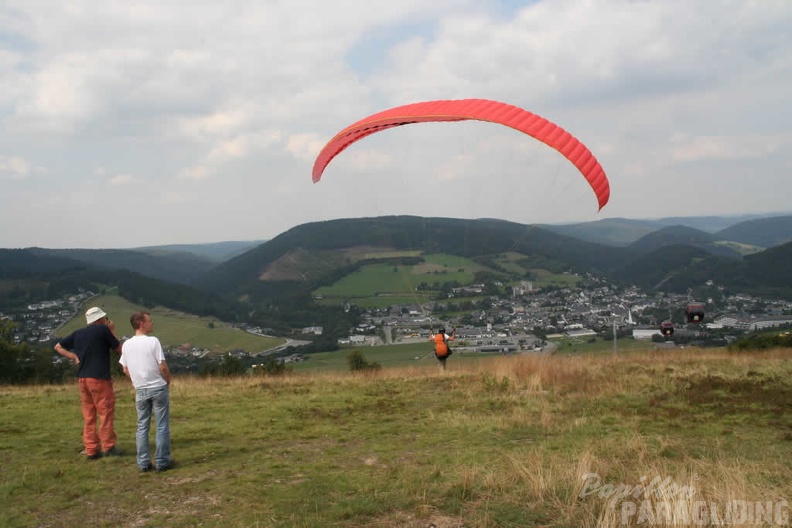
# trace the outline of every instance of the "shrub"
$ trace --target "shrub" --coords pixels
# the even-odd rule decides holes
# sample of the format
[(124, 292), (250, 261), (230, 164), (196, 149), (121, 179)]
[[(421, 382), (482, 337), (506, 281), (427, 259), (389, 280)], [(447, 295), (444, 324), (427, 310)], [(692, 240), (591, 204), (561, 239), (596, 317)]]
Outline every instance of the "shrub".
[(357, 350), (352, 350), (347, 355), (347, 360), (350, 371), (376, 371), (381, 369), (381, 366), (375, 362), (372, 363), (367, 360), (361, 351)]
[(262, 376), (278, 376), (283, 375), (288, 371), (285, 363), (275, 358), (270, 358), (264, 363), (257, 366), (253, 369), (254, 374)]

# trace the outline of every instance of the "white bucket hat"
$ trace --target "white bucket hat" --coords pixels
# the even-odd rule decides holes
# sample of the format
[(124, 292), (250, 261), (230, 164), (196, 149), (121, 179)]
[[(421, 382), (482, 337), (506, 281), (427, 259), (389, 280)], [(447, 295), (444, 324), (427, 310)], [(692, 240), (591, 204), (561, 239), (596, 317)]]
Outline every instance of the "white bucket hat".
[(101, 308), (97, 307), (92, 307), (86, 311), (85, 315), (87, 324), (90, 324), (104, 317), (107, 315)]

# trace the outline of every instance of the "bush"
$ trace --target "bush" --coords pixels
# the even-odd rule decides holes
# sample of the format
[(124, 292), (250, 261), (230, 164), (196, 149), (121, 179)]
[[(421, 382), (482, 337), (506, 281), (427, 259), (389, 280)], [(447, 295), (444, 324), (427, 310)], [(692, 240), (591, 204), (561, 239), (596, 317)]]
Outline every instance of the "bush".
[(347, 355), (347, 361), (351, 372), (352, 371), (376, 371), (381, 369), (381, 366), (377, 362), (370, 363), (359, 350), (352, 350)]
[(200, 374), (204, 376), (237, 376), (246, 374), (247, 370), (246, 364), (240, 359), (230, 354), (226, 354), (218, 361), (211, 362), (204, 365), (201, 369)]
[(792, 347), (792, 334), (785, 332), (784, 333), (762, 334), (755, 334), (739, 339), (729, 347), (729, 351), (759, 350), (763, 350), (773, 348), (787, 348)]
[(278, 376), (283, 375), (288, 371), (285, 363), (275, 358), (270, 358), (264, 363), (255, 367), (253, 370), (254, 374), (262, 376)]

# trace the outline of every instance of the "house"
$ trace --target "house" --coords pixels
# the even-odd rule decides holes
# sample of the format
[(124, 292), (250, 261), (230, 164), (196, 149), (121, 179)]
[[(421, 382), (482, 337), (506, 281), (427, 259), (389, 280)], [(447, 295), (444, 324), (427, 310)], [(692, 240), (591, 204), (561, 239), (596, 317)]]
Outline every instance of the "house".
[(632, 330), (632, 337), (635, 339), (651, 339), (655, 335), (662, 335), (662, 334), (659, 328), (637, 328)]

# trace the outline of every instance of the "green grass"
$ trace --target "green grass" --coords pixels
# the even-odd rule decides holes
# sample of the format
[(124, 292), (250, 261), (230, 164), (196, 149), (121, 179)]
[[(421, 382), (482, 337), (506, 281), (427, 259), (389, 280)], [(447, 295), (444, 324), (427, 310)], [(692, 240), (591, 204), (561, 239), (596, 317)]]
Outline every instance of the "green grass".
[[(290, 368), (298, 372), (325, 371), (348, 371), (347, 354), (353, 350), (360, 351), (369, 362), (376, 362), (385, 368), (435, 365), (437, 362), (432, 353), (432, 344), (428, 341), (375, 346), (345, 346), (336, 351), (309, 354), (307, 361), (291, 364)], [(565, 338), (550, 340), (558, 346), (556, 354), (564, 356), (582, 356), (592, 354), (613, 354), (613, 341), (599, 338), (589, 343), (588, 338), (580, 339)], [(652, 352), (653, 346), (651, 342), (626, 338), (618, 339), (618, 354), (626, 354)], [(449, 361), (455, 363), (491, 359), (500, 355), (497, 353), (487, 353), (467, 352), (458, 348), (464, 345), (464, 341), (460, 341), (455, 345), (456, 351)]]
[(431, 287), (436, 282), (441, 284), (454, 281), (464, 285), (473, 282), (475, 272), (486, 268), (466, 258), (445, 254), (424, 255), (424, 263), (410, 266), (382, 264), (365, 265), (355, 272), (346, 276), (330, 286), (321, 287), (314, 291), (314, 295), (322, 295), (324, 303), (334, 302), (336, 303), (351, 299), (361, 306), (370, 301), (368, 298), (375, 299), (373, 307), (382, 306), (381, 302), (377, 303), (376, 299), (389, 298), (391, 303), (405, 303), (405, 296), (413, 302), (423, 302), (429, 294), (416, 292), (416, 288), (423, 282)]
[[(450, 282), (466, 285), (473, 283), (476, 272), (493, 270), (470, 259), (447, 254), (423, 254), (424, 262), (418, 265), (369, 264), (365, 265), (331, 285), (316, 289), (313, 293), (320, 305), (337, 305), (347, 302), (352, 302), (361, 308), (381, 308), (402, 304), (424, 304), (437, 296), (437, 290), (415, 290), (423, 283), (432, 288)], [(582, 278), (568, 274), (555, 274), (543, 269), (526, 269), (517, 263), (526, 257), (516, 253), (505, 253), (492, 258), (507, 273), (521, 277), (530, 272), (535, 277), (532, 281), (534, 288), (553, 287), (575, 287)], [(368, 258), (379, 258), (401, 256), (417, 256), (416, 252), (367, 253)], [(453, 302), (462, 302), (460, 298)]]
[(391, 306), (415, 304), (422, 304), (430, 301), (433, 297), (432, 293), (420, 292), (415, 291), (410, 293), (396, 294), (381, 294), (369, 297), (333, 296), (335, 295), (322, 296), (322, 298), (315, 299), (315, 303), (325, 306), (337, 306), (346, 302), (350, 301), (361, 308), (367, 309), (386, 308)]
[[(694, 499), (720, 504), (730, 500), (773, 501), (792, 498), (792, 414), (792, 350), (737, 354), (679, 349), (658, 354), (640, 353), (567, 357), (514, 356), (451, 364), (444, 374), (434, 365), (386, 368), (374, 374), (296, 373), (279, 378), (200, 379), (177, 377), (172, 386), (172, 446), (177, 468), (164, 474), (139, 474), (132, 455), (88, 462), (79, 454), (81, 422), (76, 386), (0, 387), (0, 527), (34, 526), (311, 527), (588, 527), (637, 526), (636, 519), (620, 524), (621, 499), (610, 501), (596, 494), (580, 497), (587, 474), (596, 473), (604, 486), (637, 485), (642, 477), (668, 479), (676, 485), (693, 487), (691, 498), (675, 498), (675, 506), (691, 510)], [(126, 380), (116, 381), (118, 444), (130, 454), (134, 449), (135, 413), (133, 391)]]
[[(362, 347), (348, 346), (336, 351), (310, 354), (307, 361), (293, 364), (293, 368), (298, 372), (319, 371), (343, 371), (348, 370), (347, 355), (354, 350), (360, 351), (368, 361), (380, 364), (383, 368), (394, 367), (428, 366), (439, 364), (433, 354), (433, 345), (427, 340), (426, 342)], [(497, 354), (466, 352), (457, 350), (448, 361), (459, 362), (492, 358)]]
[[(177, 346), (187, 344), (210, 350), (215, 354), (235, 349), (240, 349), (255, 353), (277, 346), (285, 342), (284, 339), (257, 336), (232, 327), (213, 318), (195, 316), (161, 307), (144, 310), (150, 311), (155, 326), (153, 334), (157, 336), (164, 345)], [(57, 336), (62, 337), (85, 325), (83, 314), (89, 306), (100, 306), (116, 324), (116, 331), (119, 337), (134, 335), (128, 319), (133, 312), (145, 309), (140, 306), (132, 303), (117, 295), (105, 294), (88, 300), (75, 317), (70, 320), (57, 331)]]
[(570, 274), (558, 274), (552, 273), (546, 270), (536, 269), (530, 270), (538, 277), (533, 281), (533, 288), (540, 288), (550, 286), (565, 288), (574, 288), (582, 279), (578, 276)]
[(715, 241), (714, 244), (718, 246), (723, 246), (727, 247), (736, 251), (743, 256), (757, 253), (767, 248), (765, 248), (758, 246), (747, 244), (731, 241)]
[[(613, 353), (614, 348), (612, 339), (606, 340), (595, 336), (592, 342), (590, 337), (574, 338), (565, 337), (558, 339), (551, 339), (550, 341), (556, 344), (558, 348), (556, 353), (563, 354)], [(621, 338), (617, 340), (617, 353), (651, 351), (653, 348), (653, 343), (649, 340), (639, 340), (631, 338)]]

